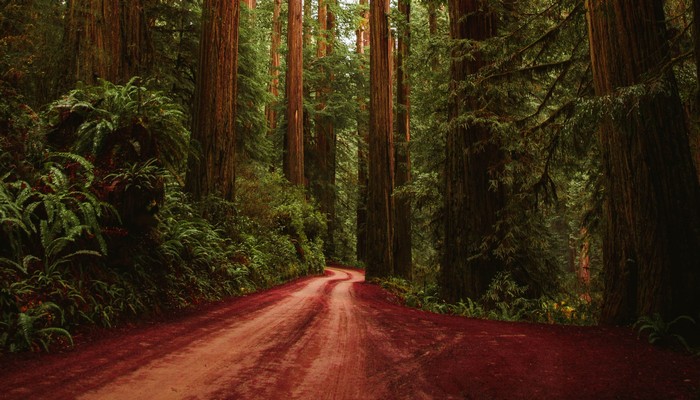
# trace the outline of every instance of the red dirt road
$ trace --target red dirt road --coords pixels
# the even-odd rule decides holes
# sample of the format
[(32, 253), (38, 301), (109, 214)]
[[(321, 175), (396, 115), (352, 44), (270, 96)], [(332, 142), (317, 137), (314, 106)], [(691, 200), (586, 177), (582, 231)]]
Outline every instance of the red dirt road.
[(353, 270), (329, 269), (325, 276), (304, 279), (267, 291), (190, 311), (173, 320), (106, 332), (102, 337), (55, 354), (1, 356), (0, 361), (0, 398), (59, 399), (428, 399), (689, 399), (700, 397), (700, 363), (698, 359), (652, 348), (629, 330), (495, 322), (431, 314), (398, 306), (381, 288), (363, 283), (363, 274)]

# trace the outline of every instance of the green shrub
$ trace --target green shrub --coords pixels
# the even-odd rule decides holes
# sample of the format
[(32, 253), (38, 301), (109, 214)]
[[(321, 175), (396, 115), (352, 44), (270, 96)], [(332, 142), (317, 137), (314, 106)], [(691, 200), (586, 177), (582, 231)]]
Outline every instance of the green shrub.
[(440, 299), (438, 286), (434, 284), (421, 285), (399, 278), (393, 277), (377, 280), (382, 287), (397, 296), (405, 305), (436, 313), (458, 315), (467, 317), (509, 321), (523, 321), (581, 325), (591, 325), (596, 323), (597, 309), (595, 305), (581, 298), (572, 299), (566, 295), (561, 295), (565, 300), (554, 301), (547, 298), (531, 299), (524, 297), (528, 288), (517, 284), (509, 272), (501, 272), (495, 276), (483, 297), (477, 301), (469, 298), (453, 304), (449, 304)]
[(82, 155), (95, 157), (96, 164), (101, 167), (118, 168), (137, 162), (142, 162), (153, 158), (157, 159), (176, 176), (186, 158), (189, 146), (189, 136), (185, 124), (186, 119), (179, 107), (168, 97), (161, 93), (139, 86), (140, 78), (134, 77), (126, 85), (116, 85), (103, 80), (100, 85), (79, 87), (61, 99), (51, 104), (48, 112), (51, 128), (48, 134), (49, 142), (61, 149), (70, 149)]
[[(12, 119), (8, 99), (0, 99), (0, 127), (12, 128), (8, 135), (13, 141), (0, 140), (0, 165), (9, 169), (0, 179), (0, 351), (47, 350), (53, 341), (71, 343), (70, 332), (84, 325), (112, 326), (128, 318), (138, 318), (253, 291), (311, 273), (321, 273), (325, 264), (321, 234), (325, 229), (325, 219), (307, 200), (305, 191), (288, 183), (281, 174), (244, 169), (238, 181), (238, 196), (233, 203), (213, 195), (196, 204), (182, 191), (180, 175), (189, 146), (182, 113), (165, 96), (138, 86), (136, 78), (123, 87), (106, 82), (94, 87), (81, 87), (51, 105), (44, 117), (50, 121), (43, 124), (35, 114)], [(44, 130), (48, 144), (38, 141), (39, 149), (16, 146), (30, 135)], [(33, 155), (8, 153), (16, 149)]]

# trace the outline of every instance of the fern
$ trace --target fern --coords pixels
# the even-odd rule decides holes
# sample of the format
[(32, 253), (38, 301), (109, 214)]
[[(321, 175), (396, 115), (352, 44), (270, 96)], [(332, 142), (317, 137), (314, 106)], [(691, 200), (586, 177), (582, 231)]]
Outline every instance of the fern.
[(57, 313), (62, 321), (63, 313), (59, 306), (51, 302), (46, 302), (19, 314), (13, 324), (4, 323), (8, 331), (3, 336), (3, 344), (7, 345), (9, 341), (9, 350), (13, 352), (28, 349), (32, 349), (36, 346), (40, 345), (45, 351), (49, 350), (49, 345), (55, 336), (60, 336), (66, 339), (73, 345), (72, 337), (68, 331), (62, 328), (53, 326), (47, 326)]
[(692, 317), (684, 315), (679, 316), (667, 323), (658, 312), (650, 316), (641, 316), (633, 326), (638, 329), (638, 338), (642, 333), (646, 332), (649, 343), (654, 344), (659, 344), (670, 339), (674, 339), (684, 347), (688, 351), (692, 351), (691, 350), (687, 342), (683, 336), (673, 331), (673, 326), (683, 321), (685, 321), (695, 325), (696, 321)]
[[(154, 143), (154, 147), (146, 158), (155, 157), (175, 176), (186, 158), (189, 148), (188, 130), (185, 126), (186, 116), (172, 99), (159, 92), (155, 92), (139, 85), (140, 78), (134, 77), (124, 85), (117, 85), (102, 80), (98, 86), (88, 86), (71, 91), (66, 97), (52, 104), (49, 113), (59, 120), (55, 122), (58, 129), (63, 129), (61, 113), (67, 110), (80, 116), (83, 121), (77, 129), (77, 137), (72, 150), (85, 155), (90, 154), (99, 158), (106, 155), (116, 149), (122, 152), (140, 154), (142, 149), (146, 144), (138, 141), (145, 140)], [(146, 137), (139, 137), (142, 132)]]

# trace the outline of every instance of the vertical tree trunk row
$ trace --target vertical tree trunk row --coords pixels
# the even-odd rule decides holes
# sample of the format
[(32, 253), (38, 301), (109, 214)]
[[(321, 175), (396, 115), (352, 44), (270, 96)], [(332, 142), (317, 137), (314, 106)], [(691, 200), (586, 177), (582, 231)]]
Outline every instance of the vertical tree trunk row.
[(596, 94), (600, 96), (616, 95), (619, 89), (655, 80), (663, 86), (663, 90), (652, 89), (646, 94), (604, 120), (600, 130), (600, 137), (606, 191), (604, 247), (605, 289), (601, 320), (605, 323), (628, 323), (643, 315), (659, 313), (667, 319), (682, 314), (694, 315), (700, 308), (700, 266), (700, 190), (690, 154), (683, 110), (675, 79), (671, 70), (663, 70), (670, 59), (662, 0), (587, 0), (587, 7), (591, 58)]
[(238, 56), (238, 26), (240, 7), (239, 1), (227, 1), (205, 0), (203, 7), (203, 25), (200, 43), (200, 56), (195, 95), (195, 102), (192, 129), (192, 137), (195, 147), (201, 149), (199, 158), (190, 160), (186, 183), (186, 190), (193, 194), (194, 199), (200, 199), (209, 194), (217, 194), (228, 200), (233, 200), (235, 184), (235, 163), (236, 145), (235, 130)]
[(285, 175), (290, 182), (297, 185), (304, 185), (304, 157), (303, 94), (303, 37), (302, 0), (288, 0), (288, 44), (286, 90), (287, 108), (287, 129), (285, 137), (284, 170)]
[[(477, 50), (469, 55), (465, 46), (459, 43), (453, 46), (451, 67), (452, 75), (451, 92), (455, 94), (450, 100), (449, 117), (451, 127), (447, 137), (446, 150), (445, 183), (445, 243), (440, 280), (444, 298), (452, 302), (467, 298), (478, 299), (483, 295), (494, 275), (503, 268), (502, 263), (493, 257), (489, 249), (481, 248), (485, 238), (493, 236), (498, 213), (505, 203), (502, 185), (492, 189), (491, 182), (502, 158), (499, 146), (492, 138), (488, 127), (481, 123), (465, 123), (463, 119), (466, 112), (483, 109), (475, 94), (465, 93), (461, 86), (470, 74), (475, 74), (487, 63)], [(490, 10), (485, 0), (450, 0), (448, 4), (450, 17), (450, 30), (452, 39), (480, 41), (495, 36), (497, 16)]]
[[(398, 34), (398, 53), (396, 58), (397, 82), (397, 112), (395, 150), (396, 161), (395, 170), (395, 184), (398, 188), (411, 182), (411, 171), (409, 146), (410, 140), (410, 86), (408, 80), (408, 59), (410, 52), (410, 16), (411, 4), (410, 0), (399, 0), (398, 7), (399, 12), (403, 19), (404, 29)], [(395, 270), (395, 275), (408, 279), (412, 278), (412, 248), (411, 203), (410, 196), (398, 196), (395, 200)]]
[(368, 204), (367, 209), (367, 277), (385, 277), (392, 274), (394, 265), (393, 252), (393, 229), (394, 207), (393, 195), (394, 181), (394, 169), (392, 89), (391, 72), (392, 68), (389, 23), (389, 0), (370, 0), (370, 107)]

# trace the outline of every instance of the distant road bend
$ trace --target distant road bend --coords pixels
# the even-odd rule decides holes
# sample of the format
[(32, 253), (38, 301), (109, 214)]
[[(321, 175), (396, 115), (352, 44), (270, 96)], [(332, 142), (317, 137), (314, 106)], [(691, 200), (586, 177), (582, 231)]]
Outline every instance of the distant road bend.
[(651, 348), (627, 329), (589, 328), (496, 322), (430, 314), (400, 306), (380, 288), (364, 283), (362, 271), (330, 267), (324, 276), (307, 278), (263, 292), (213, 305), (171, 320), (108, 333), (104, 337), (59, 354), (0, 357), (0, 398), (59, 399), (398, 399), (467, 398), (471, 399), (658, 398), (695, 398), (699, 393), (700, 363), (692, 358)]

